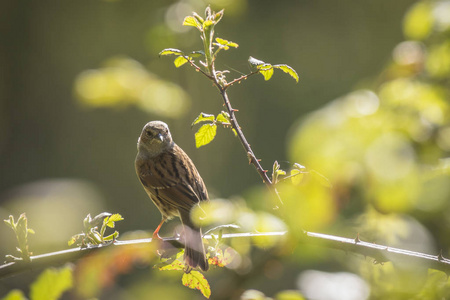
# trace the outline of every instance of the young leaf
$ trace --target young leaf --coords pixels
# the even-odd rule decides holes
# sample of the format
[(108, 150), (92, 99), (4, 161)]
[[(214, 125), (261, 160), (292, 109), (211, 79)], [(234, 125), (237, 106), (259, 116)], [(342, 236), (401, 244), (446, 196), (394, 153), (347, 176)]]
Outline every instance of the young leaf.
[(109, 241), (117, 239), (119, 235), (119, 233), (120, 232), (116, 231), (114, 233), (103, 238), (104, 241)]
[(196, 13), (194, 11), (193, 13), (193, 17), (196, 18), (197, 21), (201, 24), (205, 23), (204, 22), (204, 19)]
[(214, 19), (214, 20), (216, 24), (220, 21), (223, 16), (224, 12), (224, 9), (222, 9), (222, 10), (215, 14)]
[(113, 228), (115, 227), (115, 222), (123, 220), (123, 217), (119, 214), (114, 214), (109, 217), (105, 218), (105, 221), (104, 221), (108, 227)]
[(183, 52), (181, 50), (173, 48), (169, 48), (162, 50), (159, 54), (159, 56), (170, 55), (183, 55)]
[(205, 124), (200, 127), (200, 128), (195, 134), (196, 147), (198, 148), (202, 146), (206, 145), (212, 141), (215, 137), (217, 128), (217, 125), (213, 124)]
[(296, 71), (291, 67), (287, 65), (283, 64), (281, 65), (273, 65), (274, 68), (276, 68), (280, 69), (284, 72), (288, 74), (296, 80), (297, 83), (299, 81), (299, 77)]
[(174, 61), (174, 65), (178, 68), (182, 66), (183, 65), (189, 61), (184, 57), (182, 56), (178, 56)]
[(264, 67), (259, 67), (258, 65), (258, 69), (259, 69), (261, 74), (263, 75), (265, 80), (268, 81), (272, 77), (274, 70), (273, 72), (273, 68), (270, 64), (269, 66), (271, 67), (265, 67), (268, 65), (266, 64), (262, 66)]
[(183, 285), (192, 289), (196, 289), (200, 291), (205, 298), (209, 299), (211, 295), (211, 289), (209, 284), (203, 274), (198, 271), (197, 271), (192, 270), (194, 271), (192, 271), (188, 273), (184, 273), (182, 279), (182, 283)]
[(196, 51), (194, 51), (190, 52), (188, 56), (191, 58), (202, 57), (206, 56), (205, 55), (204, 51), (200, 50)]
[(222, 111), (219, 115), (217, 115), (216, 121), (221, 123), (224, 124), (229, 125), (231, 123), (229, 114), (226, 112)]
[(192, 26), (198, 28), (200, 31), (202, 27), (201, 23), (199, 23), (198, 19), (192, 16), (187, 16), (184, 20), (182, 24), (184, 26)]
[(248, 60), (248, 63), (249, 61), (250, 65), (255, 66), (263, 65), (266, 63), (262, 61), (252, 57), (251, 55)]
[(33, 300), (43, 299), (50, 300), (55, 300), (60, 298), (62, 294), (73, 286), (72, 269), (69, 267), (64, 267), (60, 269), (51, 268), (47, 269), (41, 273), (36, 281), (31, 285), (30, 294), (30, 298)]
[(211, 114), (207, 114), (202, 112), (194, 121), (191, 125), (191, 127), (198, 123), (208, 121), (213, 122), (215, 118), (215, 116)]
[(224, 49), (224, 50), (228, 50), (230, 46), (231, 47), (237, 48), (238, 46), (238, 44), (230, 41), (224, 40), (226, 39), (216, 38), (216, 42), (218, 42), (214, 44)]

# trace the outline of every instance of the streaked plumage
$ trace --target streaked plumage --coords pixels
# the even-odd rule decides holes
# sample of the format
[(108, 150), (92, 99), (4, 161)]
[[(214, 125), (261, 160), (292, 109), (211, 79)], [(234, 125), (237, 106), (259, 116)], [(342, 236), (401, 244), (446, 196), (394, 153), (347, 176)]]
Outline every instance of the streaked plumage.
[(136, 172), (146, 192), (162, 214), (162, 221), (153, 234), (153, 238), (159, 238), (158, 232), (164, 222), (176, 216), (180, 217), (184, 227), (185, 257), (186, 264), (192, 268), (200, 267), (204, 271), (208, 270), (208, 263), (206, 259), (201, 230), (192, 223), (190, 217), (190, 210), (200, 202), (208, 200), (208, 194), (204, 183), (194, 164), (185, 152), (177, 145), (173, 141), (168, 126), (162, 121), (153, 121), (146, 124), (143, 129), (138, 141), (138, 153), (135, 162)]

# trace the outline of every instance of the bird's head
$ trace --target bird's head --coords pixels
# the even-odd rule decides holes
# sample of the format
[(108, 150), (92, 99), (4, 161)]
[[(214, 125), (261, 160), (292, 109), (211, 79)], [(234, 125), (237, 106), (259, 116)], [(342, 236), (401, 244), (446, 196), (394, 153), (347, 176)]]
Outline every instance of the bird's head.
[(143, 151), (147, 154), (151, 156), (156, 156), (160, 154), (164, 151), (173, 147), (173, 141), (167, 124), (161, 121), (151, 121), (145, 125), (138, 140), (138, 150), (139, 152)]

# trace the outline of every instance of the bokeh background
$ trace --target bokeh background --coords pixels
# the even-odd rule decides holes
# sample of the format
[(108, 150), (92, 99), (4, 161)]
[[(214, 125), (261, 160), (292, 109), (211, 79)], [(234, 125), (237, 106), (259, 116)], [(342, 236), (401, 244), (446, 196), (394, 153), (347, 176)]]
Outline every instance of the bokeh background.
[[(30, 238), (30, 248), (36, 253), (65, 249), (70, 236), (82, 230), (82, 220), (89, 213), (118, 212), (126, 219), (117, 225), (120, 232), (152, 229), (160, 222), (160, 215), (141, 188), (134, 171), (137, 139), (145, 122), (158, 119), (168, 122), (175, 140), (192, 158), (206, 183), (212, 199), (221, 199), (213, 209), (231, 214), (214, 222), (238, 223), (244, 231), (291, 230), (293, 237), (288, 240), (263, 244), (263, 250), (237, 244), (242, 264), (234, 270), (211, 272), (214, 299), (238, 299), (245, 290), (258, 289), (270, 297), (283, 290), (299, 290), (308, 298), (323, 299), (313, 291), (334, 290), (319, 284), (341, 282), (335, 288), (358, 285), (362, 290), (355, 298), (334, 292), (343, 299), (382, 299), (387, 295), (400, 299), (421, 293), (445, 293), (446, 279), (434, 274), (441, 281), (439, 290), (429, 283), (426, 268), (413, 273), (407, 267), (400, 272), (387, 263), (382, 267), (367, 259), (299, 245), (301, 228), (352, 237), (359, 233), (365, 240), (436, 254), (441, 250), (448, 256), (450, 215), (449, 154), (450, 150), (449, 97), (450, 59), (450, 1), (383, 0), (375, 2), (353, 0), (337, 1), (245, 1), (241, 0), (125, 1), (42, 1), (36, 2), (5, 1), (0, 4), (1, 23), (0, 72), (0, 215), (2, 219), (25, 212), (36, 234)], [(209, 81), (185, 65), (177, 70), (169, 57), (157, 57), (162, 48), (200, 50), (201, 42), (195, 29), (181, 26), (184, 17), (196, 11), (201, 15), (209, 3), (215, 11), (225, 8), (225, 16), (216, 29), (217, 36), (239, 43), (239, 48), (220, 53), (216, 68), (230, 70), (229, 79), (250, 71), (247, 61), (249, 55), (273, 64), (284, 63), (296, 69), (300, 78), (298, 85), (281, 71), (266, 83), (260, 74), (232, 87), (229, 94), (242, 128), (263, 166), (270, 170), (276, 159), (286, 171), (296, 162), (307, 167), (301, 185), (279, 184), (285, 206), (274, 212), (275, 203), (269, 196), (238, 141), (229, 130), (219, 128), (217, 138), (209, 145), (196, 149), (191, 123), (200, 112), (218, 114), (223, 109), (220, 97)], [(174, 278), (144, 269), (123, 276), (116, 282), (87, 295), (120, 299), (145, 299), (149, 292), (181, 299), (200, 297), (197, 292), (187, 290)], [(0, 297), (13, 288), (26, 289), (35, 273), (0, 282)], [(14, 237), (4, 225), (0, 230), (0, 256), (15, 251)], [(174, 223), (164, 226), (164, 234), (171, 235)]]

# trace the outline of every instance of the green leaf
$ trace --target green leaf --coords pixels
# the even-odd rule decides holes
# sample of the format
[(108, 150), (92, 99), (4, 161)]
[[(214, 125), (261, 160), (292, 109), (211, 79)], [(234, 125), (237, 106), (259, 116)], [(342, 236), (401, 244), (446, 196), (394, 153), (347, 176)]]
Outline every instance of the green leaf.
[(191, 125), (191, 127), (198, 123), (208, 121), (213, 122), (215, 118), (215, 116), (211, 114), (207, 114), (202, 112), (194, 121)]
[(218, 115), (217, 116), (216, 121), (221, 123), (223, 124), (225, 123), (226, 125), (231, 124), (230, 117), (228, 113), (223, 111)]
[(200, 50), (196, 51), (194, 51), (190, 52), (188, 56), (191, 58), (202, 57), (206, 56), (205, 55), (204, 51)]
[(115, 239), (118, 238), (119, 234), (118, 230), (117, 232), (116, 230), (114, 233), (103, 238), (104, 241), (110, 241)]
[(113, 228), (115, 227), (115, 222), (117, 222), (123, 220), (123, 217), (119, 214), (114, 214), (109, 217), (105, 218), (104, 222), (105, 222), (108, 227)]
[(296, 80), (297, 83), (299, 81), (299, 77), (296, 71), (291, 67), (287, 65), (283, 64), (278, 64), (280, 65), (273, 65), (273, 68), (275, 68), (279, 69), (288, 74)]
[(211, 289), (209, 284), (207, 280), (201, 272), (192, 270), (190, 273), (184, 273), (182, 279), (182, 283), (183, 285), (192, 289), (196, 289), (200, 291), (205, 298), (209, 299), (211, 295)]
[(77, 240), (78, 239), (78, 235), (74, 235), (68, 242), (68, 246), (70, 246), (74, 244)]
[(197, 28), (201, 31), (202, 25), (203, 24), (199, 23), (198, 19), (192, 16), (187, 16), (184, 20), (182, 24), (184, 26), (192, 26)]
[(215, 137), (217, 128), (217, 125), (213, 124), (205, 124), (200, 127), (200, 128), (195, 134), (196, 147), (198, 148), (202, 146), (206, 145), (212, 141)]
[(27, 299), (23, 293), (22, 291), (18, 290), (11, 290), (6, 296), (1, 299), (4, 300), (27, 300)]
[(224, 9), (222, 9), (222, 10), (215, 14), (214, 19), (215, 23), (217, 24), (222, 18), (224, 14)]
[(15, 230), (15, 226), (14, 217), (11, 215), (10, 215), (8, 220), (4, 220), (5, 224), (7, 224), (11, 229)]
[(204, 19), (196, 13), (194, 11), (193, 16), (200, 24), (203, 24), (204, 23)]
[(184, 270), (184, 266), (182, 262), (180, 260), (176, 259), (171, 263), (157, 268), (162, 271), (172, 270), (179, 271)]
[[(268, 81), (272, 77), (274, 70), (272, 66), (270, 64), (270, 67), (266, 67), (258, 68), (259, 69), (261, 74), (263, 75), (265, 80)], [(265, 66), (268, 64), (263, 65)]]
[(159, 53), (159, 56), (172, 55), (184, 55), (182, 51), (178, 49), (172, 48), (167, 48), (163, 50)]
[(184, 57), (182, 56), (178, 56), (174, 61), (174, 65), (178, 68), (185, 64), (185, 63), (189, 61)]
[(266, 63), (262, 61), (252, 57), (251, 55), (248, 60), (248, 63), (249, 61), (250, 65), (255, 66), (263, 65), (266, 64)]
[(60, 298), (62, 294), (73, 286), (72, 268), (68, 267), (64, 267), (60, 269), (52, 268), (47, 269), (41, 273), (36, 281), (31, 285), (30, 294), (30, 300), (56, 300)]
[(216, 38), (216, 42), (218, 42), (214, 44), (217, 45), (225, 50), (228, 50), (230, 46), (231, 47), (237, 48), (238, 46), (238, 44), (224, 39), (218, 38)]

